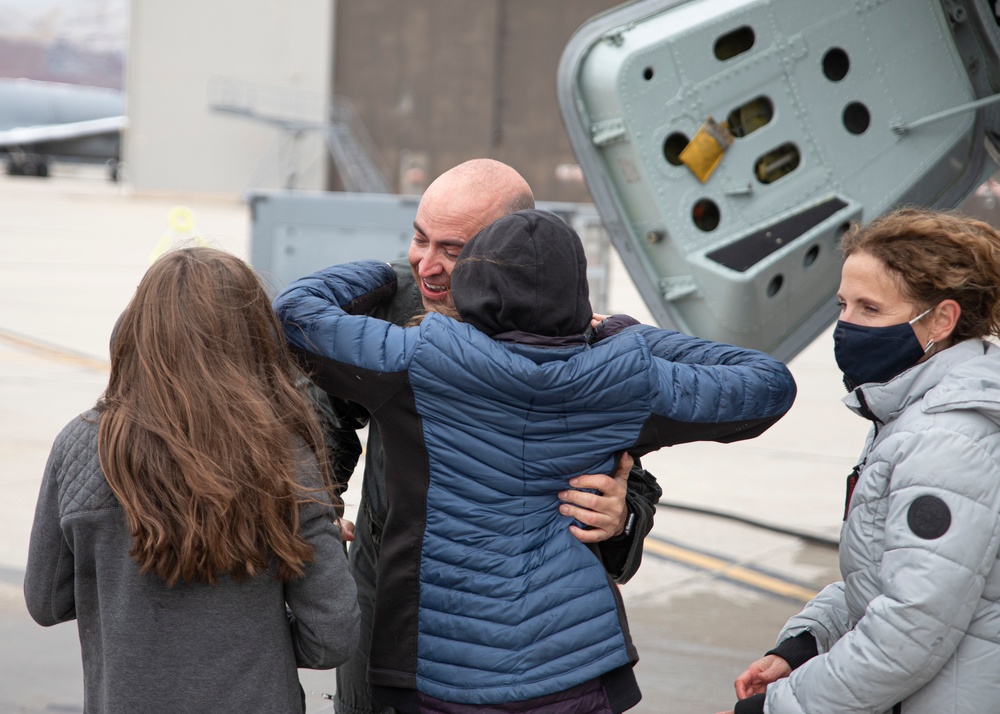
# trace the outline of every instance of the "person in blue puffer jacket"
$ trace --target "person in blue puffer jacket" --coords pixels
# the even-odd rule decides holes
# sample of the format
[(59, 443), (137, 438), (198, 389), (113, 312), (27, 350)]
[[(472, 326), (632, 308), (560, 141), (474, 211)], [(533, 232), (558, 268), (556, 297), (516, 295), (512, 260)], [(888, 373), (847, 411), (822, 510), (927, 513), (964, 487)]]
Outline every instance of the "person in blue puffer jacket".
[(509, 214), (486, 227), (462, 249), (451, 277), (457, 319), (432, 311), (417, 326), (402, 328), (363, 314), (394, 293), (397, 275), (388, 264), (367, 261), (335, 266), (293, 282), (273, 302), (297, 359), (322, 389), (366, 406), (384, 434), (388, 512), (381, 549), (368, 680), (377, 699), (404, 712), (462, 712), (491, 707), (490, 711), (622, 712), (641, 698), (631, 668), (637, 660), (619, 595), (593, 548), (574, 538), (556, 505), (570, 478), (580, 474), (613, 472), (616, 458), (626, 451), (637, 456), (664, 446), (697, 440), (736, 441), (759, 436), (789, 410), (797, 389), (785, 365), (760, 352), (703, 340), (615, 316), (593, 326), (583, 245), (573, 229), (556, 215), (536, 209)]

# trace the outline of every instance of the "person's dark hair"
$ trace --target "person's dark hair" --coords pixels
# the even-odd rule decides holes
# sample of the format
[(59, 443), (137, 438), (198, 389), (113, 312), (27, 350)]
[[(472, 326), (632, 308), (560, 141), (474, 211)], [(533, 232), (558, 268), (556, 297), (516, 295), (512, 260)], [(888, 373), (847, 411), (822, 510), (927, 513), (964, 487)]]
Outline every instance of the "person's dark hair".
[(172, 586), (179, 581), (215, 583), (224, 573), (240, 581), (272, 570), (282, 581), (300, 576), (314, 555), (311, 545), (298, 533), (300, 505), (310, 497), (295, 477), (298, 469), (314, 458), (325, 484), (327, 468), (321, 431), (315, 416), (295, 386), (296, 372), (266, 292), (255, 272), (241, 259), (217, 249), (197, 247), (166, 253), (146, 273), (120, 319), (111, 349), (111, 372), (108, 387), (98, 403), (100, 464), (110, 486), (122, 506), (134, 541), (130, 554), (143, 573), (154, 572)]
[(518, 332), (547, 337), (581, 337), (589, 325), (593, 314), (589, 299), (586, 255), (581, 239), (567, 222), (554, 213), (532, 209), (505, 215), (484, 228), (462, 248), (452, 270), (451, 285), (453, 302), (462, 319), (489, 336)]
[(841, 250), (846, 257), (856, 253), (863, 253), (879, 259), (898, 282), (902, 295), (921, 309), (932, 307), (946, 299), (956, 300), (962, 310), (952, 336), (955, 342), (975, 337), (1000, 336), (1000, 233), (985, 222), (954, 214), (906, 207), (887, 214), (862, 227), (855, 226), (841, 239)]

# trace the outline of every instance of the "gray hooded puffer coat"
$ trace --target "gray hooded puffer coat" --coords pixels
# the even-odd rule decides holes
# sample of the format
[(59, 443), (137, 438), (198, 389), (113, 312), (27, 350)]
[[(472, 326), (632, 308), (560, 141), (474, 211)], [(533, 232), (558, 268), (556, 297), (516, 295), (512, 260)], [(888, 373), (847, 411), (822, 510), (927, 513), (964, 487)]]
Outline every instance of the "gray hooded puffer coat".
[(766, 713), (890, 712), (897, 704), (902, 714), (932, 714), (1000, 712), (1000, 388), (1000, 348), (975, 339), (951, 347), (885, 383), (863, 385), (844, 399), (849, 408), (873, 421), (840, 542), (841, 582), (830, 585), (785, 625), (778, 642), (807, 630), (815, 636), (820, 654), (766, 689)]

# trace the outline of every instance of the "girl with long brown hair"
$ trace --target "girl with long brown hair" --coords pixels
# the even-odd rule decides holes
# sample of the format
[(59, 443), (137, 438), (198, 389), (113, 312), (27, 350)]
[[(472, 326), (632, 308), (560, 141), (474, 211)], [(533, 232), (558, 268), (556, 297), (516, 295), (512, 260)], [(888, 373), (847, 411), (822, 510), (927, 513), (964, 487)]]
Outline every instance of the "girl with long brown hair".
[(166, 254), (149, 269), (119, 321), (112, 343), (110, 384), (95, 408), (74, 419), (56, 439), (43, 478), (31, 539), (24, 593), (33, 618), (44, 626), (77, 618), (83, 654), (86, 711), (194, 711), (301, 712), (304, 706), (295, 667), (330, 669), (346, 659), (356, 645), (358, 630), (356, 592), (347, 567), (327, 480), (322, 436), (312, 412), (295, 387), (295, 373), (267, 294), (253, 270), (237, 257), (211, 248), (186, 248)]

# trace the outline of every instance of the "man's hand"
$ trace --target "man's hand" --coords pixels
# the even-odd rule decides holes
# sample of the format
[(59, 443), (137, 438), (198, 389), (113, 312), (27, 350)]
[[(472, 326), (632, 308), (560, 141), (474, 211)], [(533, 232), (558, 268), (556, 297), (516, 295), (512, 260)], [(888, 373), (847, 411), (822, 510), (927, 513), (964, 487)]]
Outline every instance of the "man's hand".
[(341, 532), (341, 538), (343, 542), (349, 542), (355, 539), (354, 533), (355, 529), (354, 523), (343, 518), (338, 518), (336, 524)]
[(792, 670), (787, 661), (778, 655), (770, 654), (752, 663), (734, 682), (737, 698), (741, 700), (751, 696), (765, 692), (768, 684), (788, 676)]
[(592, 328), (596, 328), (601, 322), (609, 317), (609, 315), (594, 313), (592, 316), (590, 324)]
[(622, 458), (618, 469), (613, 477), (601, 474), (586, 474), (573, 478), (568, 482), (576, 489), (586, 488), (595, 490), (599, 493), (591, 493), (586, 491), (570, 490), (559, 492), (559, 499), (565, 502), (559, 506), (560, 513), (592, 527), (589, 531), (574, 525), (569, 527), (572, 534), (584, 543), (597, 543), (619, 535), (624, 531), (628, 513), (625, 498), (628, 476), (633, 464), (633, 459), (626, 453)]

